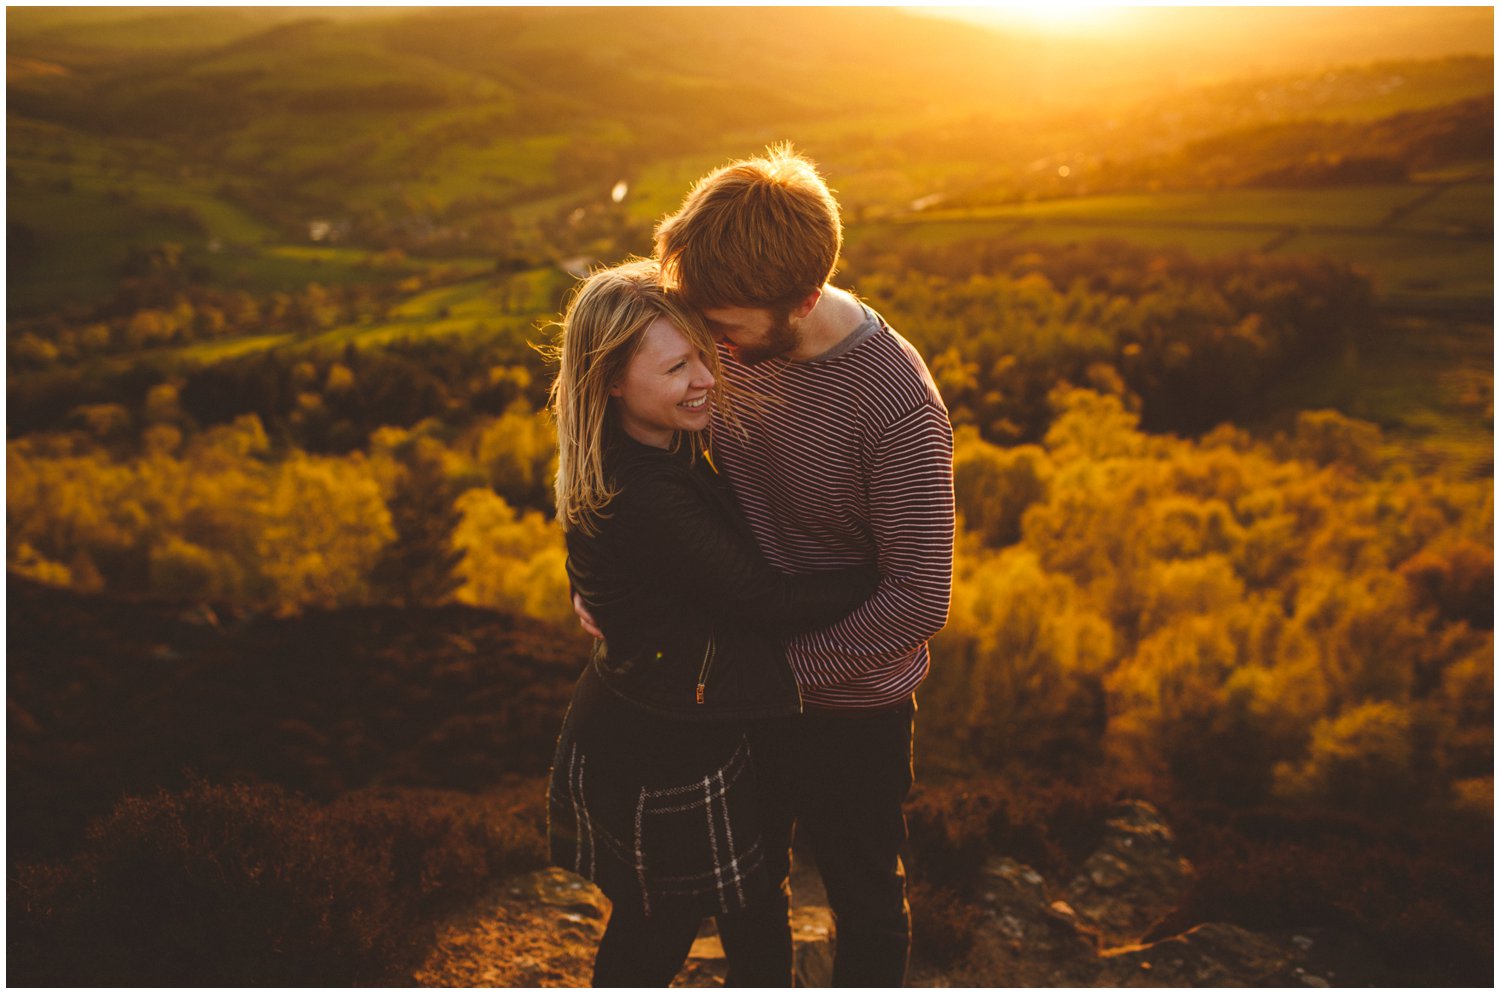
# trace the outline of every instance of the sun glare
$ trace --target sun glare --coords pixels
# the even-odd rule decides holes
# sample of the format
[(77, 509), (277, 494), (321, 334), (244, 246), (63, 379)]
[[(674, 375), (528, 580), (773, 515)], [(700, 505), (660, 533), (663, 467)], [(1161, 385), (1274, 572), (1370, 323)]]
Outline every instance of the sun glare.
[(1121, 4), (1116, 3), (1094, 2), (1090, 0), (1054, 0), (1054, 2), (1006, 2), (966, 5), (958, 7), (925, 7), (924, 12), (984, 24), (988, 26), (1028, 29), (1049, 34), (1091, 34), (1104, 32), (1118, 26), (1122, 20)]

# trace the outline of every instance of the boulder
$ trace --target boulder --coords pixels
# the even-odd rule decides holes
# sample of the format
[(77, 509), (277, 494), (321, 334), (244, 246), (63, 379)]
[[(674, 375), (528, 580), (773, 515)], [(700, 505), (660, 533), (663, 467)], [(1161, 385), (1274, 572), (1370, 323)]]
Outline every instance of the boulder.
[(413, 979), (419, 986), (506, 987), (584, 987), (590, 984), (593, 956), (607, 919), (609, 903), (592, 884), (560, 869), (549, 868), (515, 877), (496, 895), (439, 926), (433, 948)]
[(796, 985), (800, 987), (831, 987), (833, 968), (833, 915), (826, 906), (805, 905), (794, 907), (792, 911), (793, 954)]
[(1050, 898), (1044, 878), (1031, 867), (1007, 857), (992, 857), (983, 865), (978, 892), (986, 923), (977, 942), (989, 950), (989, 957), (1003, 974), (997, 984), (1083, 986), (1091, 984), (1097, 972), (1097, 940), (1082, 924), (1068, 903)]
[[(1138, 942), (1153, 924), (1176, 906), (1193, 872), (1176, 851), (1172, 835), (1153, 806), (1129, 801), (1113, 811), (1099, 847), (1065, 886), (1054, 886), (1033, 868), (1004, 856), (992, 856), (983, 864), (975, 892), (984, 917), (965, 965), (944, 969), (915, 962), (908, 982), (915, 986), (1279, 986), (1316, 987), (1347, 983), (1372, 954), (1314, 930), (1263, 934), (1225, 923), (1207, 923), (1148, 945)], [(414, 980), (422, 986), (552, 987), (588, 985), (595, 950), (609, 915), (609, 902), (590, 882), (552, 867), (514, 878), (496, 895), (440, 928), (436, 945)], [(807, 988), (831, 985), (835, 925), (814, 866), (803, 858), (793, 864), (793, 930), (796, 983)], [(709, 919), (673, 987), (723, 987), (726, 968), (722, 946)]]
[(508, 888), (511, 896), (527, 901), (542, 908), (557, 911), (563, 920), (571, 922), (574, 915), (596, 920), (602, 924), (608, 917), (610, 902), (592, 883), (576, 875), (555, 867), (548, 867), (513, 880)]
[(979, 970), (954, 978), (926, 978), (934, 984), (948, 980), (961, 985), (1174, 987), (1181, 986), (1326, 986), (1335, 981), (1334, 959), (1349, 957), (1310, 932), (1266, 935), (1226, 923), (1207, 923), (1148, 945), (1137, 939), (1176, 906), (1191, 878), (1192, 869), (1177, 853), (1172, 834), (1152, 805), (1134, 801), (1121, 804), (1110, 816), (1102, 842), (1065, 886), (1054, 890), (1038, 871), (1004, 856), (992, 856), (983, 866), (977, 892), (987, 922), (977, 939)]
[(1122, 802), (1109, 817), (1100, 847), (1087, 859), (1061, 896), (1082, 923), (1095, 932), (1104, 948), (1136, 942), (1149, 931), (1150, 927), (1178, 906), (1194, 874), (1190, 864), (1176, 852), (1174, 836), (1155, 807), (1143, 801)]
[(1308, 971), (1299, 964), (1306, 949), (1293, 940), (1275, 938), (1226, 923), (1207, 923), (1147, 946), (1125, 947), (1108, 951), (1101, 958), (1101, 983), (1111, 986), (1173, 987), (1178, 986), (1329, 986), (1329, 980)]

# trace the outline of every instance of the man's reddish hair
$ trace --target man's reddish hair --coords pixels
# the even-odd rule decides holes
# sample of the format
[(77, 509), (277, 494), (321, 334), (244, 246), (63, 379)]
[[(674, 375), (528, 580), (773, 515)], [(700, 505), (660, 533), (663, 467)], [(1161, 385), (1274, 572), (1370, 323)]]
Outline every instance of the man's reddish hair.
[(699, 309), (717, 307), (760, 307), (787, 310), (824, 285), (836, 267), (843, 236), (838, 204), (812, 162), (794, 152), (788, 143), (770, 147), (765, 156), (733, 162), (702, 178), (687, 196), (680, 209), (657, 224), (655, 254), (667, 281)]

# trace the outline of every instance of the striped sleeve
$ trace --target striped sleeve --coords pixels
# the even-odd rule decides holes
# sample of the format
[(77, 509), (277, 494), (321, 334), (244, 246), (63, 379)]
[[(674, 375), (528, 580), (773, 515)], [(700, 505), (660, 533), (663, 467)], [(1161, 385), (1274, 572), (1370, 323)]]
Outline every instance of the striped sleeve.
[[(951, 592), (954, 531), (954, 505), (951, 426), (941, 407), (925, 402), (884, 430), (873, 451), (869, 479), (869, 521), (881, 577), (877, 590), (864, 604), (835, 625), (790, 640), (786, 650), (808, 693), (807, 701), (832, 707), (867, 700), (871, 687), (882, 687), (882, 697), (892, 696), (892, 681), (914, 687), (927, 672), (925, 643), (946, 624)], [(914, 655), (921, 656), (921, 664), (913, 667)]]

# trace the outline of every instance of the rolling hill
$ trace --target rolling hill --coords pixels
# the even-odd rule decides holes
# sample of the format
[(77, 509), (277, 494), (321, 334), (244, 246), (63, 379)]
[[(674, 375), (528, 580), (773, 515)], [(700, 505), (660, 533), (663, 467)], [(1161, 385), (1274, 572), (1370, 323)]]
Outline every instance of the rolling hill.
[[(1435, 35), (1412, 44), (1426, 58), (1202, 78), (1184, 75), (1197, 57), (1099, 40), (1040, 40), (892, 9), (745, 8), (239, 9), (18, 8), (8, 12), (8, 229), (11, 317), (106, 301), (130, 252), (175, 242), (198, 278), (259, 293), (370, 278), (361, 267), (371, 251), (523, 266), (549, 265), (572, 256), (617, 256), (645, 249), (649, 227), (705, 169), (771, 141), (790, 137), (822, 163), (854, 220), (905, 213), (913, 203), (956, 208), (1094, 193), (1305, 182), (1305, 159), (1316, 154), (1357, 160), (1391, 152), (1408, 169), (1431, 169), (1443, 126), (1457, 142), (1436, 165), (1462, 159), (1469, 174), (1488, 168), (1478, 116), (1492, 99), (1493, 61), (1476, 40), (1476, 54), (1432, 58)], [(1308, 21), (1333, 58), (1335, 28), (1354, 13)], [(288, 264), (292, 247), (317, 248), (302, 264)], [(608, 192), (620, 180), (629, 192), (617, 206)]]

